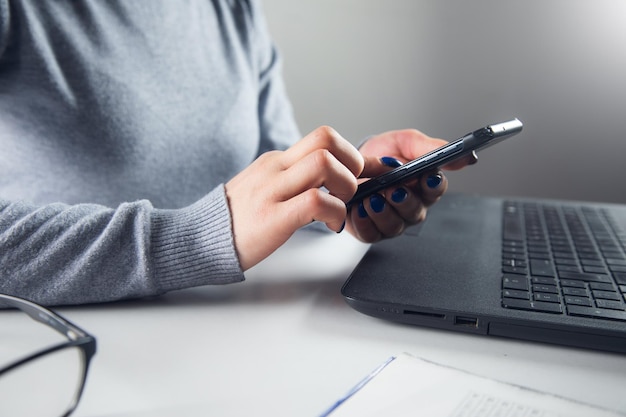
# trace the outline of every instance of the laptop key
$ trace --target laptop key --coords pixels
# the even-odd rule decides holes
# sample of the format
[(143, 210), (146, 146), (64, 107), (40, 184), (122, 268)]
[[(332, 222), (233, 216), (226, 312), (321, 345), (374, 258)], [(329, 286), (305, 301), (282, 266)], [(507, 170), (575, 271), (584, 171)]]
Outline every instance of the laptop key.
[(546, 293), (535, 293), (534, 295), (534, 299), (535, 301), (539, 301), (553, 303), (560, 303), (560, 297), (558, 294)]
[(583, 266), (583, 271), (587, 273), (602, 274), (607, 274), (607, 271), (605, 267), (587, 266)]
[(548, 245), (542, 242), (533, 242), (528, 244), (528, 252), (535, 253), (550, 253), (550, 250)]
[(502, 272), (505, 273), (512, 274), (527, 275), (528, 273), (528, 268), (524, 267), (510, 266), (503, 266), (502, 268)]
[(508, 258), (503, 258), (502, 263), (503, 267), (516, 267), (525, 268), (527, 267), (527, 263), (525, 259), (525, 258), (521, 260), (520, 259)]
[(556, 286), (556, 281), (554, 278), (546, 277), (532, 277), (531, 280), (533, 284), (549, 285)]
[(581, 271), (580, 267), (573, 265), (558, 265), (557, 268), (557, 272), (560, 276), (560, 273), (565, 271), (574, 272), (581, 272)]
[(550, 293), (554, 294), (558, 294), (558, 288), (554, 285), (553, 285), (536, 284), (532, 286), (533, 292)]
[(549, 260), (531, 259), (530, 262), (530, 268), (532, 276), (545, 276), (552, 277), (556, 276), (553, 265)]
[(619, 301), (598, 299), (600, 300), (596, 300), (596, 303), (597, 307), (602, 308), (617, 310), (624, 310), (624, 304)]
[(611, 278), (606, 275), (586, 273), (574, 272), (567, 271), (563, 271), (558, 274), (561, 279), (567, 279), (585, 281), (604, 282), (608, 283), (612, 282)]
[(502, 305), (506, 308), (527, 310), (541, 312), (560, 314), (562, 313), (562, 308), (560, 304), (537, 301), (530, 301), (518, 299), (507, 298), (503, 298)]
[(612, 320), (619, 320), (626, 321), (626, 311), (613, 310), (609, 309), (598, 308), (588, 307), (573, 305), (569, 305), (567, 307), (569, 315), (596, 318), (600, 318)]
[(572, 296), (587, 297), (587, 292), (585, 288), (577, 288), (564, 287), (562, 290), (563, 294), (566, 295)]
[(544, 261), (549, 262), (552, 256), (548, 253), (533, 252), (529, 252), (528, 257), (531, 261), (532, 263), (532, 260)]
[(523, 240), (524, 236), (520, 219), (516, 216), (508, 215), (504, 217), (503, 228), (503, 238), (507, 240)]
[(609, 291), (610, 291), (614, 292), (615, 290), (614, 286), (612, 284), (606, 283), (590, 282), (589, 285), (590, 289), (594, 290)]
[(563, 280), (560, 280), (561, 287), (584, 288), (586, 288), (584, 282), (582, 281), (565, 279), (561, 279)]
[(601, 249), (602, 253), (603, 254), (605, 258), (612, 259), (625, 259), (621, 252), (610, 250), (612, 251)]
[(591, 307), (593, 305), (590, 299), (586, 297), (570, 296), (565, 296), (564, 298), (565, 302), (568, 306), (571, 305), (577, 305)]
[(613, 275), (618, 284), (622, 285), (626, 285), (626, 273), (622, 272), (615, 272)]
[(525, 276), (507, 275), (503, 275), (503, 288), (508, 289), (524, 290), (527, 291), (529, 290), (529, 284), (528, 280)]
[(558, 267), (565, 266), (576, 266), (578, 265), (578, 261), (574, 259), (556, 258), (555, 259), (555, 263)]
[(526, 254), (526, 251), (524, 247), (514, 246), (503, 246), (502, 250), (503, 254)]
[(526, 291), (508, 289), (504, 289), (503, 292), (503, 297), (510, 298), (516, 298), (521, 299), (530, 300), (530, 293)]
[(593, 290), (592, 292), (595, 299), (616, 300), (621, 300), (622, 296), (618, 293), (613, 291), (611, 291)]
[(526, 261), (526, 254), (524, 253), (505, 253), (503, 252), (502, 258), (505, 259), (509, 259), (518, 261)]
[(576, 259), (576, 257), (573, 253), (569, 252), (555, 251), (551, 254), (553, 255), (555, 259), (574, 260)]
[(599, 255), (595, 252), (588, 252), (590, 253), (583, 252), (579, 252), (578, 256), (581, 260), (581, 262), (596, 261), (601, 261), (601, 259)]

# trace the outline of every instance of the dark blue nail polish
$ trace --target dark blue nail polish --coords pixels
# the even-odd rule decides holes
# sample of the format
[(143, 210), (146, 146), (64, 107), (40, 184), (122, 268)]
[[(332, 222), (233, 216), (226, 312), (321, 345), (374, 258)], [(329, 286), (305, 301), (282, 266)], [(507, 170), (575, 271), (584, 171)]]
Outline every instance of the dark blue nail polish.
[(435, 175), (431, 175), (427, 178), (426, 182), (429, 188), (433, 189), (436, 188), (441, 184), (442, 180), (442, 176), (439, 174), (433, 174)]
[(380, 159), (382, 163), (386, 166), (390, 167), (395, 168), (402, 166), (402, 162), (397, 159), (392, 157), (385, 156)]
[(398, 188), (392, 193), (391, 198), (395, 203), (402, 203), (408, 196), (408, 192), (403, 188)]
[(370, 206), (372, 210), (376, 213), (380, 213), (384, 210), (385, 206), (385, 200), (381, 195), (377, 194), (373, 194), (370, 198)]
[(344, 229), (346, 225), (346, 222), (345, 219), (341, 226), (339, 230), (336, 232), (337, 234), (341, 233)]
[(364, 207), (364, 205), (362, 201), (361, 201), (358, 206), (358, 215), (360, 218), (364, 218), (368, 217), (368, 215)]

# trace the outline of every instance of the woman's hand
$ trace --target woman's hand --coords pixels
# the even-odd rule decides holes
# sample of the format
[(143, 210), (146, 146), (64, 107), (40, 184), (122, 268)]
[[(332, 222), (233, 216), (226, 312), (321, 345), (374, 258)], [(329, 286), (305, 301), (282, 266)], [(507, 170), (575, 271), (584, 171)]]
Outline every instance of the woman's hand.
[(225, 185), (228, 200), (232, 216), (235, 244), (242, 269), (247, 270), (268, 256), (286, 241), (299, 228), (316, 220), (323, 222), (332, 230), (341, 231), (345, 224), (347, 212), (345, 204), (357, 190), (357, 178), (364, 169), (364, 158), (354, 146), (329, 127), (320, 127), (285, 151), (273, 151), (265, 153)]
[[(372, 137), (358, 150), (330, 127), (320, 127), (287, 150), (267, 152), (231, 180), (225, 186), (232, 217), (235, 244), (243, 271), (247, 270), (268, 256), (285, 242), (297, 229), (316, 220), (323, 222), (332, 230), (339, 232), (345, 228), (362, 241), (371, 242), (398, 235), (408, 226), (424, 220), (427, 208), (436, 202), (447, 189), (447, 180), (441, 171), (434, 171), (416, 180), (383, 191), (354, 206), (348, 214), (345, 203), (356, 193), (358, 182), (383, 173), (400, 164), (416, 158), (446, 143), (442, 140), (431, 138), (415, 130), (392, 131)], [(473, 161), (469, 158), (448, 165), (445, 169), (457, 169)]]
[[(425, 219), (428, 208), (439, 200), (448, 187), (447, 179), (441, 170), (435, 170), (424, 175), (418, 179), (386, 189), (351, 207), (346, 227), (354, 236), (365, 242), (373, 242), (401, 234), (408, 226), (419, 223)], [(370, 138), (360, 149), (365, 161), (364, 169), (360, 178), (367, 179), (378, 175), (429, 152), (445, 144), (444, 140), (432, 138), (416, 130), (400, 130), (383, 133)], [(455, 161), (445, 166), (446, 169), (459, 169), (468, 164), (476, 162), (475, 153), (461, 160)]]

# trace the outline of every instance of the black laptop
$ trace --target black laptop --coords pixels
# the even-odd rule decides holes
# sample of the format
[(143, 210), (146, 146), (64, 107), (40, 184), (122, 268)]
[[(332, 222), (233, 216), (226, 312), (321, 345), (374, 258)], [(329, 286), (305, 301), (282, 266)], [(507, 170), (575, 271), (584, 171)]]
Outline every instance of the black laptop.
[(626, 205), (596, 204), (550, 200), (496, 198), (449, 193), (430, 209), (426, 222), (407, 231), (403, 236), (374, 244), (343, 286), (342, 293), (350, 306), (363, 313), (392, 321), (477, 334), (498, 336), (616, 352), (626, 353)]

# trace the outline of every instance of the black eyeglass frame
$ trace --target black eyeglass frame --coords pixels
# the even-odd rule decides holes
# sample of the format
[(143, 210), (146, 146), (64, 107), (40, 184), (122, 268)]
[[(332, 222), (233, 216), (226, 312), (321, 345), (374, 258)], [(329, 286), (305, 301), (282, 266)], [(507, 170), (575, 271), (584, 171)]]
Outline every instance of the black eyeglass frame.
[(84, 390), (85, 383), (91, 360), (96, 352), (96, 338), (56, 313), (32, 302), (16, 297), (4, 294), (0, 294), (0, 305), (16, 308), (27, 314), (30, 318), (46, 325), (50, 327), (67, 338), (68, 341), (47, 348), (20, 359), (6, 366), (0, 368), (0, 378), (4, 374), (22, 365), (51, 353), (74, 347), (79, 348), (82, 352), (84, 360), (80, 384), (66, 412), (60, 417), (68, 417), (76, 408)]

